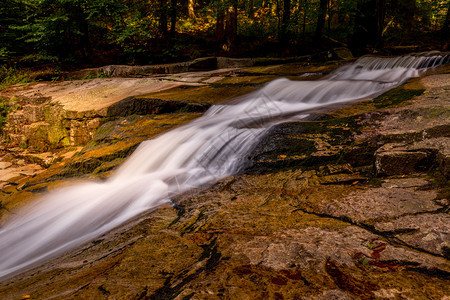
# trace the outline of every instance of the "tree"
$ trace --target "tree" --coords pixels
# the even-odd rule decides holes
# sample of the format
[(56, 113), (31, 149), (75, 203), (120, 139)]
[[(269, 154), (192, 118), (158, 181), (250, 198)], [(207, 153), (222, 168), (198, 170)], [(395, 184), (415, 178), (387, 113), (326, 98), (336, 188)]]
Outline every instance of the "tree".
[(386, 10), (386, 4), (385, 0), (359, 0), (357, 3), (357, 13), (355, 17), (354, 30), (350, 44), (354, 53), (360, 53), (363, 49), (369, 45), (373, 47), (381, 47), (383, 43), (382, 35), (384, 27), (384, 22)]
[(188, 0), (188, 14), (189, 18), (194, 19), (196, 18), (194, 7), (195, 5), (194, 0)]
[(216, 17), (216, 39), (221, 46), (221, 48), (227, 52), (231, 52), (235, 50), (236, 46), (237, 36), (237, 10), (238, 0), (223, 1), (219, 0), (216, 3), (217, 14)]
[(442, 38), (441, 41), (446, 44), (441, 45), (441, 47), (443, 50), (447, 50), (448, 46), (448, 42), (450, 38), (450, 2), (448, 2), (447, 12), (446, 15), (445, 20), (441, 29), (441, 34)]
[(289, 40), (289, 35), (288, 30), (290, 21), (291, 9), (291, 0), (283, 0), (283, 11), (281, 28), (280, 35), (280, 44), (282, 49), (284, 49), (288, 46)]
[(159, 0), (159, 7), (158, 12), (159, 16), (158, 29), (158, 34), (161, 39), (166, 40), (168, 36), (168, 32), (167, 28), (168, 24), (167, 11), (167, 0)]
[(171, 21), (170, 34), (171, 38), (174, 36), (176, 28), (177, 14), (177, 0), (171, 0), (170, 10), (171, 16)]
[(319, 5), (319, 10), (318, 15), (316, 28), (315, 37), (316, 42), (320, 44), (323, 34), (325, 23), (325, 19), (327, 11), (329, 0), (320, 0)]
[(21, 55), (25, 50), (24, 43), (19, 39), (21, 35), (18, 31), (10, 27), (15, 26), (22, 25), (17, 21), (23, 19), (23, 14), (25, 10), (21, 2), (14, 0), (4, 0), (0, 2), (0, 63), (4, 63), (7, 62), (16, 56)]

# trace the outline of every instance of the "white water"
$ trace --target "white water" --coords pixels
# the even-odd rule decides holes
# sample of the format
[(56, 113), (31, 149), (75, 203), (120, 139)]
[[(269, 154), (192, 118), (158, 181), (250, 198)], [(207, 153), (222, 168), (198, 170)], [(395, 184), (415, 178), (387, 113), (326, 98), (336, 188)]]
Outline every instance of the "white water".
[(339, 68), (325, 79), (316, 81), (293, 81), (286, 79), (279, 79), (271, 82), (258, 91), (244, 97), (238, 102), (228, 105), (216, 105), (206, 112), (204, 116), (186, 125), (170, 131), (154, 139), (142, 143), (127, 161), (105, 182), (91, 182), (68, 187), (49, 194), (27, 209), (18, 212), (0, 231), (0, 278), (5, 279), (61, 254), (106, 232), (147, 210), (169, 200), (171, 196), (205, 184), (211, 184), (226, 176), (236, 173), (248, 163), (244, 158), (274, 122), (284, 116), (295, 115), (297, 119), (306, 117), (307, 110), (373, 96), (400, 84), (409, 78), (418, 76), (421, 69), (441, 64), (448, 56), (430, 56), (409, 56), (397, 58), (379, 58), (365, 57), (350, 65)]

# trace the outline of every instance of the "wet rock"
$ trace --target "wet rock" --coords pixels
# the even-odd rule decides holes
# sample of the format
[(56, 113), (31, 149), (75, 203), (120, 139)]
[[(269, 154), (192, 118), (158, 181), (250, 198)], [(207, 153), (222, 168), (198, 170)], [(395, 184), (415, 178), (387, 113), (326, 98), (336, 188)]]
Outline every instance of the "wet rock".
[(410, 144), (386, 144), (377, 150), (375, 154), (375, 167), (378, 175), (398, 175), (414, 173), (414, 172), (427, 170), (432, 168), (436, 163), (444, 176), (449, 176), (450, 148), (450, 138), (446, 137), (437, 138), (425, 139), (421, 141)]
[(376, 151), (375, 155), (375, 166), (377, 175), (397, 175), (408, 174), (416, 172), (422, 168), (423, 171), (424, 167), (425, 169), (428, 162), (428, 153), (425, 151), (407, 151), (407, 149), (401, 145), (395, 144), (387, 144)]
[(151, 138), (160, 133), (173, 127), (187, 122), (199, 116), (199, 114), (191, 113), (185, 113), (181, 114), (173, 114), (151, 115), (142, 116), (134, 115), (108, 122), (100, 126), (93, 136), (91, 140), (64, 168), (56, 177), (60, 177), (86, 175), (93, 173), (98, 175), (111, 170), (121, 164), (136, 148), (140, 143)]
[[(361, 299), (394, 298), (442, 299), (447, 296), (450, 265), (448, 259), (448, 221), (446, 190), (448, 183), (434, 176), (439, 164), (439, 153), (446, 153), (447, 117), (445, 91), (433, 90), (400, 103), (403, 107), (392, 108), (395, 104), (382, 105), (379, 112), (366, 112), (374, 109), (373, 103), (366, 103), (354, 109), (341, 109), (339, 119), (330, 115), (314, 121), (276, 126), (270, 136), (253, 153), (256, 164), (265, 167), (253, 172), (261, 175), (242, 174), (227, 178), (216, 184), (173, 197), (171, 205), (162, 206), (135, 219), (61, 257), (6, 281), (0, 287), (0, 298), (15, 299), (27, 294), (36, 299), (56, 297), (91, 299), (111, 298), (126, 299), (246, 299)], [(84, 149), (70, 149), (45, 171), (33, 176), (22, 175), (5, 184), (0, 192), (0, 222), (5, 221), (13, 210), (30, 201), (33, 196), (69, 183), (61, 174), (84, 174), (88, 176), (108, 176), (111, 169), (119, 165), (131, 149), (143, 141), (201, 114), (174, 114), (125, 116), (102, 124)], [(407, 153), (424, 153), (433, 172), (425, 174), (426, 169), (414, 169), (414, 174), (403, 177), (373, 177), (372, 167), (375, 150)], [(153, 98), (172, 100), (174, 93), (191, 101), (212, 97), (211, 90), (223, 94), (225, 89), (208, 86), (157, 92), (161, 97), (147, 96)], [(70, 110), (69, 120), (93, 119), (107, 116), (105, 109), (100, 117), (87, 111)], [(3, 169), (8, 170), (18, 165), (17, 150), (8, 157), (15, 164)], [(230, 77), (225, 84), (243, 83)], [(284, 68), (271, 66), (277, 72)]]
[[(158, 299), (165, 297), (190, 297), (218, 299), (225, 298), (241, 299), (251, 295), (256, 298), (321, 299), (334, 296), (342, 298), (368, 299), (390, 294), (403, 297), (440, 298), (445, 294), (446, 280), (433, 275), (433, 267), (443, 274), (449, 270), (448, 262), (444, 259), (383, 240), (386, 245), (378, 260), (371, 257), (370, 243), (375, 243), (379, 236), (365, 229), (340, 220), (313, 213), (306, 213), (296, 209), (297, 197), (316, 185), (309, 183), (298, 184), (299, 179), (313, 175), (290, 171), (269, 175), (248, 175), (227, 179), (212, 187), (180, 196), (175, 202), (184, 209), (178, 211), (170, 206), (162, 207), (50, 263), (8, 281), (0, 290), (1, 296), (12, 296), (27, 293), (37, 298), (45, 298), (62, 292), (66, 297), (101, 298), (108, 292), (110, 297), (131, 298), (138, 296)], [(339, 201), (339, 193), (333, 194), (337, 187), (323, 186), (324, 192)], [(358, 253), (363, 253), (371, 263), (363, 265), (354, 256)], [(37, 283), (53, 278), (44, 289)], [(391, 270), (383, 265), (387, 260), (395, 270)], [(393, 290), (392, 286), (402, 286), (401, 290)]]
[(132, 97), (132, 98), (125, 99), (107, 108), (107, 117), (122, 117), (135, 114), (143, 115), (154, 114), (158, 114), (182, 112), (188, 112), (192, 113), (197, 112), (205, 112), (210, 106), (209, 104), (203, 103), (180, 101), (166, 100), (147, 98), (136, 98)]
[(435, 162), (438, 164), (441, 171), (447, 178), (450, 177), (450, 137), (441, 137), (439, 138), (435, 138), (427, 139), (410, 146), (412, 150), (422, 149), (435, 154)]

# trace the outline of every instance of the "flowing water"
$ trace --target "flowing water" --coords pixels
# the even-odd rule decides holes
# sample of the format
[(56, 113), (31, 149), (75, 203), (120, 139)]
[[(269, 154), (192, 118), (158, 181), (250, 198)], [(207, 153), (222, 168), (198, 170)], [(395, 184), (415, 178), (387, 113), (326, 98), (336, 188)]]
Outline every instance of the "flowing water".
[(149, 209), (167, 201), (174, 195), (202, 185), (214, 183), (224, 177), (238, 172), (248, 164), (244, 158), (272, 125), (284, 118), (305, 118), (309, 110), (370, 97), (397, 86), (409, 78), (418, 76), (422, 70), (448, 62), (449, 56), (436, 54), (431, 55), (390, 58), (363, 57), (354, 63), (340, 68), (322, 80), (314, 81), (293, 81), (286, 79), (274, 80), (259, 90), (240, 99), (232, 104), (214, 106), (200, 118), (151, 140), (142, 143), (124, 164), (105, 182), (89, 182), (65, 188), (47, 195), (28, 208), (18, 212), (0, 231), (0, 278), (4, 279), (21, 272), (93, 239)]

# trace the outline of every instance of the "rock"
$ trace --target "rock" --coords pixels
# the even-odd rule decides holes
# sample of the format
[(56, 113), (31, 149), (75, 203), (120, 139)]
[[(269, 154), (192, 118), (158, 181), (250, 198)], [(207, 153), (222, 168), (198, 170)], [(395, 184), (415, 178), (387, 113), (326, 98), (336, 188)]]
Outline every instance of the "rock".
[(30, 124), (36, 122), (42, 121), (44, 118), (44, 110), (42, 106), (36, 105), (24, 105), (23, 108), (24, 122), (21, 123)]
[(203, 71), (214, 70), (218, 68), (218, 59), (215, 57), (207, 57), (203, 58), (199, 58), (192, 61), (188, 63), (188, 71)]
[(162, 114), (157, 116), (151, 115), (141, 116), (135, 115), (124, 117), (114, 121), (107, 122), (101, 125), (93, 136), (90, 143), (74, 156), (66, 166), (54, 178), (68, 177), (90, 174), (94, 173), (97, 176), (102, 173), (107, 172), (121, 164), (127, 156), (129, 156), (140, 143), (151, 138), (164, 131), (189, 121), (199, 116), (199, 114), (193, 113), (184, 113), (182, 114)]
[[(298, 62), (307, 62), (313, 60), (317, 60), (321, 62), (328, 60), (328, 52), (321, 52), (313, 55), (309, 55), (293, 57), (275, 58), (241, 58), (219, 57), (208, 57), (198, 58), (191, 61), (176, 63), (153, 65), (136, 66), (120, 65), (110, 65), (97, 68), (90, 68), (68, 73), (67, 77), (71, 79), (86, 79), (98, 77), (122, 77), (145, 76), (149, 76), (157, 74), (174, 74), (195, 71), (209, 71), (218, 69), (235, 68), (240, 68), (256, 66), (263, 66), (284, 64)], [(353, 59), (351, 52), (346, 48), (335, 48), (333, 51), (337, 59), (344, 60)]]
[[(177, 85), (172, 83), (162, 84), (157, 80), (121, 79), (106, 79), (102, 82), (95, 82), (95, 80), (79, 82), (67, 82), (45, 85), (39, 85), (34, 89), (18, 92), (16, 101), (17, 109), (8, 115), (8, 121), (3, 131), (8, 136), (12, 144), (33, 149), (39, 151), (53, 150), (65, 146), (84, 145), (90, 141), (98, 127), (104, 122), (113, 118), (136, 114), (156, 114), (178, 112), (202, 112), (209, 108), (208, 104), (178, 101), (168, 101), (157, 99), (129, 97), (123, 100), (117, 97), (128, 93), (153, 91), (154, 89), (171, 87)], [(113, 98), (109, 96), (117, 90), (121, 90), (119, 94), (115, 94)], [(52, 97), (42, 97), (41, 92)], [(38, 96), (33, 96), (35, 92)]]
[[(65, 297), (100, 298), (107, 292), (110, 297), (131, 298), (138, 296), (159, 299), (165, 297), (229, 298), (240, 299), (250, 296), (255, 298), (322, 299), (334, 296), (342, 298), (368, 298), (392, 293), (401, 297), (443, 298), (448, 281), (432, 274), (446, 274), (450, 268), (446, 260), (384, 239), (366, 229), (343, 220), (335, 219), (314, 212), (308, 213), (298, 210), (299, 196), (314, 188), (314, 184), (298, 184), (300, 178), (311, 176), (312, 173), (286, 171), (271, 175), (245, 175), (226, 179), (215, 186), (179, 196), (174, 201), (181, 210), (168, 206), (161, 207), (130, 223), (122, 226), (52, 262), (9, 280), (0, 289), (0, 296), (8, 298), (26, 292), (36, 298), (46, 298), (63, 293)], [(378, 261), (372, 257), (369, 243), (386, 243)], [(334, 194), (335, 186), (321, 186), (325, 194), (339, 202), (339, 193)], [(367, 255), (368, 263), (363, 265), (355, 256), (358, 252)], [(402, 286), (401, 290), (393, 291), (392, 286)], [(390, 262), (391, 270), (385, 262)]]
[(382, 222), (375, 225), (375, 229), (382, 231), (389, 232), (396, 235), (399, 239), (412, 246), (437, 254), (441, 255), (449, 259), (450, 239), (450, 215), (442, 213), (438, 213), (436, 214), (431, 214), (409, 215), (399, 218), (389, 222)]
[(335, 202), (322, 202), (323, 207), (317, 207), (318, 211), (337, 217), (344, 217), (358, 223), (363, 222), (374, 222), (379, 219), (398, 217), (407, 214), (411, 214), (436, 211), (443, 207), (434, 202), (437, 195), (434, 191), (419, 191), (403, 188), (376, 188), (360, 192), (355, 192)]
[(54, 154), (50, 152), (38, 153), (28, 153), (24, 152), (24, 153), (18, 155), (19, 158), (23, 158), (27, 163), (31, 163), (40, 165), (41, 167), (46, 168), (56, 162), (57, 158)]
[(32, 176), (44, 171), (44, 170), (41, 166), (34, 164), (30, 164), (25, 166), (19, 167), (12, 167), (5, 169), (0, 170), (0, 181), (9, 181), (14, 178), (21, 176), (21, 175)]
[[(423, 299), (442, 299), (447, 297), (450, 266), (448, 259), (448, 181), (438, 172), (441, 153), (447, 153), (448, 123), (448, 91), (434, 86), (429, 91), (401, 102), (366, 102), (338, 110), (310, 121), (276, 125), (267, 137), (251, 154), (256, 164), (252, 174), (240, 174), (226, 178), (216, 184), (172, 197), (172, 203), (157, 208), (60, 257), (3, 282), (0, 288), (0, 299), (16, 299), (26, 294), (38, 299), (57, 297), (89, 299), (115, 298), (120, 299), (246, 299), (370, 299), (374, 298)], [(70, 121), (79, 121), (79, 131), (97, 118), (104, 120), (84, 149), (66, 149), (64, 153), (53, 153), (58, 160), (41, 173), (14, 177), (0, 189), (0, 219), (3, 223), (14, 210), (29, 202), (33, 196), (71, 183), (65, 176), (80, 174), (91, 178), (106, 177), (141, 142), (196, 117), (201, 113), (168, 113), (157, 115), (120, 115), (143, 111), (164, 110), (167, 103), (153, 99), (186, 100), (188, 104), (177, 103), (168, 108), (182, 110), (196, 102), (216, 97), (211, 92), (225, 94), (224, 90), (211, 85), (192, 87), (185, 86), (141, 97), (129, 102), (100, 103), (101, 109), (71, 110), (63, 107), (66, 130), (74, 127)], [(424, 168), (415, 166), (411, 174), (404, 176), (375, 177), (372, 166), (376, 155), (397, 151), (406, 156), (416, 153), (426, 155)], [(21, 149), (1, 149), (14, 164), (1, 171), (17, 169)], [(243, 78), (234, 79), (228, 72), (223, 82), (212, 80), (219, 73), (209, 73), (211, 82), (223, 84), (243, 84)], [(242, 87), (226, 85), (235, 94), (244, 91)], [(251, 83), (264, 82), (265, 78), (252, 78)], [(272, 70), (280, 73), (284, 68), (271, 66)], [(182, 75), (193, 82), (199, 78)], [(54, 128), (54, 124), (45, 119), (50, 128)]]
[(221, 57), (217, 57), (217, 68), (220, 69), (228, 68), (245, 67), (250, 67), (254, 65), (255, 65), (255, 59), (247, 58), (237, 58)]
[(401, 145), (395, 144), (386, 144), (375, 152), (375, 166), (377, 175), (397, 175), (410, 174), (416, 172), (420, 169), (424, 169), (428, 163), (429, 154), (425, 151), (407, 151), (407, 149)]
[(148, 98), (138, 98), (130, 97), (108, 107), (107, 112), (107, 117), (123, 117), (135, 114), (139, 115), (156, 114), (183, 112), (204, 112), (211, 106), (208, 104), (191, 102), (167, 100)]
[(11, 166), (12, 164), (11, 162), (1, 161), (0, 164), (0, 169), (2, 170), (7, 168)]
[(450, 137), (441, 137), (439, 138), (435, 138), (427, 139), (412, 145), (409, 148), (413, 150), (422, 149), (435, 154), (435, 160), (439, 166), (442, 173), (448, 178), (450, 177)]
[(414, 173), (420, 170), (426, 170), (432, 168), (434, 163), (438, 164), (440, 169), (444, 175), (448, 177), (450, 173), (450, 138), (446, 137), (441, 137), (422, 140), (422, 141), (407, 145), (403, 144), (386, 144), (377, 150), (375, 154), (375, 167), (378, 175), (398, 175)]
[(335, 54), (338, 59), (347, 60), (349, 60), (354, 59), (354, 58), (351, 52), (348, 48), (342, 47), (338, 47), (340, 48), (335, 48), (333, 49), (333, 53)]
[(396, 188), (423, 188), (430, 184), (430, 182), (424, 178), (419, 177), (417, 178), (410, 178), (404, 177), (406, 178), (394, 178), (384, 179), (381, 185), (381, 187), (389, 189)]

